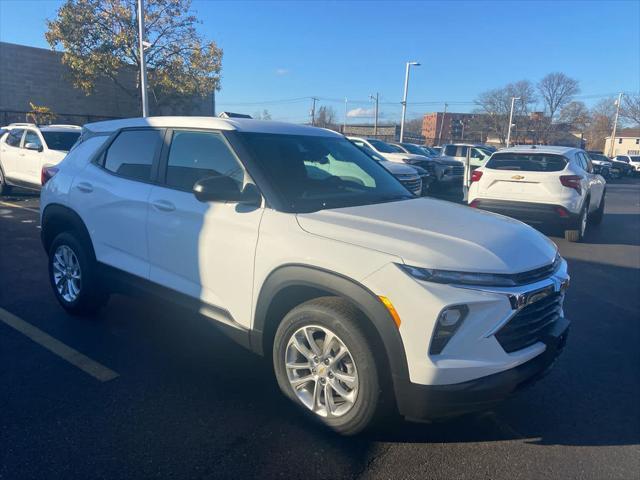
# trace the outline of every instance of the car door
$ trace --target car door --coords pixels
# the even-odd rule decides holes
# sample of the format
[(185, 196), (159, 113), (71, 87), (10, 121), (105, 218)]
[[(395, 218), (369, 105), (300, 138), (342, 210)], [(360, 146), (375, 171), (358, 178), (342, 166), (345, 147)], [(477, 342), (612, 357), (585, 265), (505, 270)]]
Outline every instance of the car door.
[(149, 264), (147, 234), (148, 199), (157, 174), (157, 164), (163, 141), (164, 130), (148, 128), (144, 129), (124, 129), (108, 142), (106, 148), (75, 177), (70, 192), (72, 204), (83, 219), (92, 238), (97, 260), (105, 264), (146, 279), (149, 277)]
[(217, 175), (228, 175), (241, 187), (251, 180), (222, 133), (213, 131), (175, 130), (167, 134), (171, 139), (162, 157), (159, 184), (153, 187), (149, 200), (148, 234), (151, 280), (195, 299), (205, 313), (219, 320), (239, 323), (246, 327), (250, 327), (254, 256), (263, 209), (259, 207), (223, 202), (200, 202), (193, 193), (193, 186), (200, 179)]
[[(41, 168), (43, 163), (44, 151), (43, 141), (38, 132), (31, 129), (27, 129), (23, 140), (21, 156), (19, 162), (22, 178), (23, 181), (35, 186), (40, 186), (40, 180)], [(28, 144), (31, 148), (27, 148)]]
[(6, 178), (16, 181), (20, 176), (18, 171), (18, 168), (21, 150), (22, 139), (24, 135), (25, 129), (15, 128), (10, 131), (4, 140), (0, 145), (0, 160)]

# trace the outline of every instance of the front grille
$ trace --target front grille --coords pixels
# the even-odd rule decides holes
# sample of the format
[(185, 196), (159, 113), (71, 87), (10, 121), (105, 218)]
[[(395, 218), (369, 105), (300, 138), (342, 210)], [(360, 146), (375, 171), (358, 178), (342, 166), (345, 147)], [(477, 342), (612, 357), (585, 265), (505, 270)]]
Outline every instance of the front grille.
[(451, 175), (455, 175), (455, 176), (464, 174), (464, 166), (453, 166), (451, 169)]
[(562, 315), (562, 306), (564, 297), (563, 293), (558, 292), (549, 295), (533, 303), (526, 306), (519, 311), (496, 333), (495, 337), (507, 353), (515, 352), (530, 346), (542, 340), (546, 333), (552, 328), (554, 324)]
[(560, 260), (556, 259), (553, 263), (540, 268), (516, 274), (509, 276), (512, 278), (516, 285), (525, 285), (539, 281), (547, 278), (551, 276), (556, 271), (559, 266)]
[(421, 178), (413, 176), (408, 177), (398, 176), (398, 180), (409, 190), (413, 193), (419, 192), (421, 191), (422, 183)]

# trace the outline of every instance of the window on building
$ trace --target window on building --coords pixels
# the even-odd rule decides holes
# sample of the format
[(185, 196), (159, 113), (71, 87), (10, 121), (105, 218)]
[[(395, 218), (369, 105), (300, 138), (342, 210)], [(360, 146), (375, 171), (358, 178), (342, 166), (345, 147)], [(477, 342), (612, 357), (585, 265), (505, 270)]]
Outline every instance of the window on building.
[(618, 141), (619, 144), (622, 144), (623, 143), (623, 139), (621, 138), (619, 138)]

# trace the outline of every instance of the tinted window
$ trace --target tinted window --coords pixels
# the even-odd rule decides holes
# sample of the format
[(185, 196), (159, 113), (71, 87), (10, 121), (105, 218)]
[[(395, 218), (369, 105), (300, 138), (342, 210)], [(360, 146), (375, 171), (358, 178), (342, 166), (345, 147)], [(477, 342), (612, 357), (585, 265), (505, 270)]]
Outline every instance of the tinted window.
[(238, 162), (220, 134), (207, 132), (174, 131), (167, 164), (166, 182), (168, 186), (190, 191), (198, 180), (206, 177), (223, 175), (233, 178), (241, 187), (244, 181), (244, 173)]
[(453, 145), (447, 145), (444, 150), (444, 155), (449, 156), (456, 156), (456, 153), (457, 147)]
[(397, 147), (393, 148), (389, 145), (382, 141), (373, 139), (368, 139), (369, 143), (378, 151), (384, 153), (396, 153), (401, 150)]
[(640, 156), (632, 156), (630, 157), (633, 162), (640, 162)]
[(25, 135), (24, 143), (25, 147), (28, 143), (34, 144), (39, 147), (41, 147), (42, 143), (39, 137), (36, 132), (28, 130)]
[(546, 154), (514, 153), (495, 153), (487, 163), (486, 168), (501, 170), (530, 171), (549, 172), (562, 170), (566, 167), (567, 161), (562, 155)]
[(603, 161), (609, 161), (609, 158), (602, 154), (599, 154), (589, 153), (590, 158), (594, 160)]
[(238, 134), (244, 141), (255, 162), (288, 206), (288, 211), (303, 212), (408, 199), (413, 197), (389, 172), (355, 146), (345, 139), (332, 137), (249, 133)]
[(161, 145), (161, 133), (157, 130), (138, 130), (136, 131), (125, 131), (120, 133), (116, 138), (107, 151), (104, 163), (104, 168), (114, 173), (134, 180), (145, 181), (149, 181), (151, 177), (151, 167), (155, 156)]
[(19, 147), (22, 136), (24, 132), (24, 129), (12, 129), (9, 134), (6, 141), (7, 144), (14, 147)]
[(44, 131), (42, 133), (46, 144), (49, 149), (68, 152), (78, 139), (80, 135), (80, 129), (76, 132), (66, 132)]
[(405, 143), (401, 145), (410, 153), (420, 155), (424, 155), (425, 153), (419, 146), (411, 144)]

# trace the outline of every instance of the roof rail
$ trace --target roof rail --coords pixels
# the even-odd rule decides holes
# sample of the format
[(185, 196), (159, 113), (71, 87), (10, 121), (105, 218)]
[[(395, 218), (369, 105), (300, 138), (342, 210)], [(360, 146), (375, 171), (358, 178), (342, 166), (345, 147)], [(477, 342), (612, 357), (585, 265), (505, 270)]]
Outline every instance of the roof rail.
[(51, 124), (49, 125), (40, 125), (43, 127), (62, 127), (79, 129), (83, 128), (77, 125), (67, 124)]
[(36, 124), (34, 123), (18, 122), (16, 123), (11, 123), (7, 126), (10, 127), (14, 127), (31, 126), (36, 126)]

